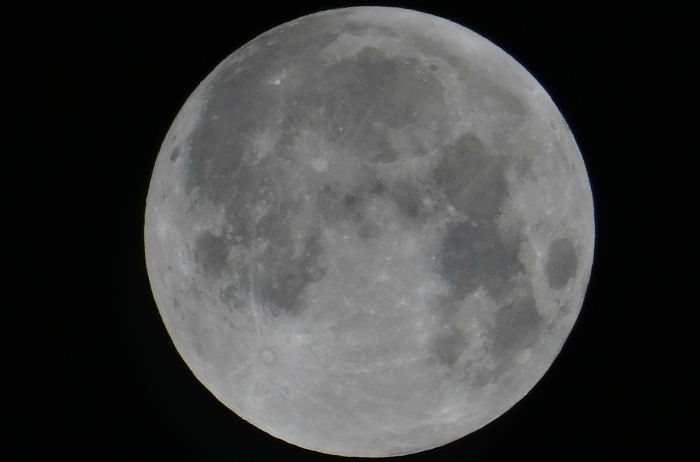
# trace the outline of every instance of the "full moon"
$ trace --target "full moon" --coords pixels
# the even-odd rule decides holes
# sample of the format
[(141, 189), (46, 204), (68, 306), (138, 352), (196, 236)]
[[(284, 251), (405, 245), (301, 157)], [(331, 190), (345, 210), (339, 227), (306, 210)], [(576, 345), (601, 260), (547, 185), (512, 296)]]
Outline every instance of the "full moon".
[(159, 312), (177, 350), (197, 378), (220, 401), (239, 416), (273, 436), (304, 448), (336, 455), (372, 457), (409, 454), (444, 445), (487, 425), (522, 399), (549, 368), (569, 334), (581, 308), (592, 265), (594, 238), (593, 202), (585, 165), (572, 133), (548, 94), (529, 72), (496, 45), (460, 25), (432, 15), (397, 8), (363, 7), (324, 11), (283, 24), (255, 38), (221, 62), (190, 95), (168, 131), (154, 166), (145, 212), (145, 250), (148, 273)]

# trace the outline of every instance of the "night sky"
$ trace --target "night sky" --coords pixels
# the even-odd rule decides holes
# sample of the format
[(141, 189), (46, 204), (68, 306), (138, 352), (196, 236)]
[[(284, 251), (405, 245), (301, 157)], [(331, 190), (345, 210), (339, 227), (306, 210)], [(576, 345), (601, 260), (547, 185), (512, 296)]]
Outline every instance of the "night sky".
[[(218, 402), (193, 376), (175, 350), (162, 324), (150, 291), (143, 253), (143, 214), (150, 175), (161, 141), (182, 104), (203, 78), (230, 53), (273, 26), (316, 11), (354, 3), (310, 1), (300, 6), (280, 6), (260, 2), (222, 8), (203, 2), (145, 7), (120, 3), (87, 7), (4, 7), (2, 35), (10, 84), (4, 86), (10, 119), (4, 173), (8, 201), (6, 226), (14, 236), (6, 246), (19, 257), (5, 288), (13, 294), (7, 306), (5, 392), (3, 460), (108, 460), (301, 461), (342, 460), (296, 448), (255, 429)], [(690, 397), (698, 391), (689, 380), (697, 365), (691, 319), (698, 305), (688, 294), (694, 290), (684, 263), (692, 263), (689, 242), (697, 233), (686, 221), (697, 205), (675, 213), (694, 183), (680, 180), (698, 149), (673, 144), (695, 135), (682, 128), (681, 113), (665, 105), (692, 98), (677, 74), (687, 76), (696, 50), (679, 62), (672, 51), (686, 44), (690, 29), (679, 24), (688, 13), (634, 9), (609, 10), (584, 3), (546, 8), (488, 8), (459, 2), (378, 2), (433, 13), (466, 26), (500, 46), (528, 69), (551, 95), (575, 135), (588, 170), (594, 197), (597, 234), (593, 270), (583, 309), (567, 343), (547, 374), (526, 397), (500, 418), (465, 438), (438, 449), (401, 458), (405, 462), (448, 460), (672, 460), (691, 457), (688, 440), (697, 432), (697, 415)]]

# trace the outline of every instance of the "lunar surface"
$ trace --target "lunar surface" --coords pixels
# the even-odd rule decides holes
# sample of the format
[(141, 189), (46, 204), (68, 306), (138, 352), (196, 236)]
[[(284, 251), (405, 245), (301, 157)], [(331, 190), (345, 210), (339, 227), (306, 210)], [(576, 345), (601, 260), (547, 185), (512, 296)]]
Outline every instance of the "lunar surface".
[(478, 429), (508, 410), (532, 388), (554, 361), (579, 313), (592, 266), (594, 235), (592, 196), (583, 160), (567, 124), (544, 89), (520, 64), (488, 40), (448, 20), (410, 10), (365, 7), (326, 11), (297, 19), (262, 34), (226, 58), (193, 92), (171, 126), (155, 164), (146, 206), (145, 238), (148, 273), (159, 311), (177, 350), (202, 384), (239, 416), (273, 436), (302, 447), (331, 454), (372, 457), (408, 454), (447, 444)]

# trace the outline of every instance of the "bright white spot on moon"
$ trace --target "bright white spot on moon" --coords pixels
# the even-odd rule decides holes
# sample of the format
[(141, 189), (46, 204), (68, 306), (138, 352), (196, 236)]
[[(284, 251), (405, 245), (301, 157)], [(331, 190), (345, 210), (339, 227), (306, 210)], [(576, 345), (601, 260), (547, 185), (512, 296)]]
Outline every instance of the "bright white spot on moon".
[(441, 18), (402, 9), (365, 7), (334, 10), (307, 16), (268, 31), (225, 59), (194, 91), (174, 121), (156, 161), (147, 200), (145, 238), (148, 273), (159, 311), (178, 351), (199, 380), (227, 407), (269, 434), (305, 448), (333, 454), (374, 457), (414, 453), (446, 444), (479, 429), (515, 405), (546, 372), (564, 343), (581, 308), (591, 268), (594, 238), (593, 204), (585, 166), (572, 134), (548, 94), (522, 66), (493, 44), (469, 30)]

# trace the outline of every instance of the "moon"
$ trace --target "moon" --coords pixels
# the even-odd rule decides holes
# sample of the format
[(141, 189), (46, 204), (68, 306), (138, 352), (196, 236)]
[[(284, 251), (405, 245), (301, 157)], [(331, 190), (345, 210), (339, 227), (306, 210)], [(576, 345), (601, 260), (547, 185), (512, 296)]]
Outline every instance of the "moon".
[(240, 417), (273, 436), (303, 448), (336, 455), (371, 457), (409, 454), (444, 445), (473, 432), (499, 417), (527, 394), (552, 364), (571, 330), (581, 308), (592, 265), (594, 240), (593, 201), (585, 165), (570, 129), (546, 91), (526, 69), (493, 43), (460, 25), (432, 15), (398, 8), (364, 7), (324, 11), (283, 24), (255, 38), (221, 62), (190, 95), (166, 135), (154, 166), (145, 210), (145, 250), (148, 273), (158, 310), (177, 350), (197, 378), (219, 400)]

